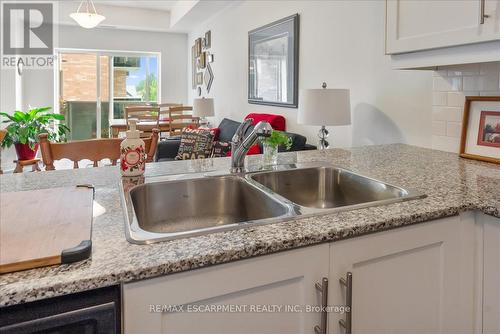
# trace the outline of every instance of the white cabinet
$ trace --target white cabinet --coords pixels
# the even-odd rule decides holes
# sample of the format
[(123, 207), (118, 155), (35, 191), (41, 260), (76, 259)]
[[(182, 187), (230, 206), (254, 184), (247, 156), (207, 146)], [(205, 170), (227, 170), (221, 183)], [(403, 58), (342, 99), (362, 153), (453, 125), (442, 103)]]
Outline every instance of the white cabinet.
[(482, 225), (482, 251), (483, 259), (482, 264), (483, 270), (482, 285), (482, 303), (480, 303), (482, 318), (482, 334), (496, 334), (500, 333), (500, 219), (485, 215), (479, 213), (478, 220)]
[[(386, 54), (393, 54), (403, 53), (468, 44), (491, 41), (500, 39), (500, 30), (498, 24), (500, 17), (500, 0), (386, 0)], [(485, 20), (481, 23), (482, 12)]]
[[(315, 284), (328, 274), (329, 244), (322, 244), (314, 246), (186, 272), (124, 285), (123, 291), (124, 309), (124, 333), (129, 334), (142, 334), (170, 333), (181, 334), (202, 333), (206, 334), (243, 333), (275, 334), (280, 333), (314, 333), (313, 327), (320, 322), (320, 313), (295, 312), (295, 308), (284, 312), (261, 312), (256, 308), (261, 306), (261, 311), (273, 311), (271, 307), (283, 305), (320, 305), (321, 295), (315, 288)], [(223, 305), (234, 308), (224, 312), (188, 313), (198, 308), (207, 312), (205, 305)], [(184, 312), (169, 312), (157, 313), (165, 305), (180, 305)], [(237, 307), (248, 307), (248, 312), (238, 312)], [(271, 308), (263, 309), (267, 304)]]
[[(478, 225), (473, 211), (461, 215), (339, 241), (239, 261), (127, 284), (123, 288), (124, 333), (128, 334), (143, 333), (173, 333), (177, 334), (198, 333), (260, 333), (291, 333), (314, 334), (314, 326), (320, 325), (321, 313), (304, 311), (304, 305), (321, 305), (321, 294), (314, 285), (324, 277), (329, 278), (328, 303), (331, 310), (346, 304), (346, 287), (339, 283), (339, 279), (345, 277), (347, 272), (352, 272), (352, 334), (385, 334), (389, 333), (420, 334), (495, 334), (499, 333), (500, 295), (498, 285), (500, 281), (500, 220), (496, 219)], [(346, 334), (345, 330), (339, 325), (339, 320), (346, 319), (346, 314), (331, 312), (328, 316), (328, 334)], [(183, 312), (173, 312), (178, 304)]]
[[(348, 272), (352, 272), (352, 334), (385, 334), (389, 333), (420, 334), (446, 333), (453, 334), (469, 334), (473, 332), (474, 324), (474, 220), (473, 213), (448, 218), (331, 243), (330, 266), (329, 305), (345, 304), (346, 299), (346, 288), (338, 282)], [(329, 313), (329, 333), (345, 333), (339, 322), (345, 315)]]

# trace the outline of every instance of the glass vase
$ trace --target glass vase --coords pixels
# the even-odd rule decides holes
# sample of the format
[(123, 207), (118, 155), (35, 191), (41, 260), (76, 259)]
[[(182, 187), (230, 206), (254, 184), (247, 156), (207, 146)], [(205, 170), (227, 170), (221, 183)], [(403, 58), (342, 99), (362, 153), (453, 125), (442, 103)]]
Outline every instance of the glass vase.
[(275, 165), (277, 164), (278, 156), (278, 146), (276, 145), (272, 145), (264, 143), (263, 146), (263, 164), (267, 166), (271, 165)]

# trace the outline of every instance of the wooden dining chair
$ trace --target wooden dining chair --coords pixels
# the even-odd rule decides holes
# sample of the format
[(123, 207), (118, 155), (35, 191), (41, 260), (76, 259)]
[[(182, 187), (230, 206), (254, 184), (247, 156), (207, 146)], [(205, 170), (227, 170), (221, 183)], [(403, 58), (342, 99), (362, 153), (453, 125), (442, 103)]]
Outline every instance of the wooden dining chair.
[(151, 133), (153, 129), (160, 129), (160, 107), (156, 105), (154, 106), (129, 106), (125, 107), (125, 117), (127, 128), (128, 129), (130, 124), (130, 120), (135, 120), (137, 123), (137, 130), (141, 131), (145, 133)]
[(181, 103), (161, 103), (156, 106), (160, 107), (162, 109), (174, 107), (180, 107), (184, 105)]
[(190, 106), (181, 106), (177, 107), (169, 107), (169, 133), (171, 137), (181, 135), (182, 129), (188, 126), (195, 128), (199, 127), (200, 118), (192, 115), (193, 108)]
[[(75, 169), (79, 168), (78, 162), (85, 159), (93, 161), (93, 166), (98, 167), (98, 161), (105, 159), (109, 159), (114, 167), (120, 158), (120, 144), (123, 139), (117, 138), (95, 139), (75, 141), (64, 143), (54, 143), (49, 141), (47, 134), (39, 134), (40, 148), (43, 162), (46, 166), (46, 170), (55, 170), (54, 161), (64, 159), (68, 159), (72, 161)], [(146, 162), (153, 162), (157, 147), (159, 135), (159, 129), (152, 129), (152, 135), (148, 138), (144, 138), (145, 148), (147, 155)]]
[(181, 107), (184, 105), (180, 103), (161, 103), (157, 105), (160, 109), (160, 115), (159, 120), (160, 128), (159, 126), (160, 132), (160, 137), (161, 139), (163, 134), (169, 135), (169, 127), (170, 123), (169, 118), (169, 112), (170, 108), (177, 107)]

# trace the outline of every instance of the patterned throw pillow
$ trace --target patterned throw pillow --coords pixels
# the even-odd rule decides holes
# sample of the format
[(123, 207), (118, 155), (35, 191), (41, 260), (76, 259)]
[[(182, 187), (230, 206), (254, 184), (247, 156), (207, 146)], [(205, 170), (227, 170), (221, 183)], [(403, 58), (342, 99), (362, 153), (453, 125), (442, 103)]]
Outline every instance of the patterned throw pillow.
[(181, 141), (179, 149), (175, 160), (201, 159), (210, 157), (212, 152), (212, 148), (214, 139), (214, 132), (207, 129), (196, 129), (184, 128), (181, 135)]
[(216, 158), (217, 157), (226, 157), (230, 155), (231, 149), (231, 142), (215, 141), (213, 147), (212, 153), (212, 157)]

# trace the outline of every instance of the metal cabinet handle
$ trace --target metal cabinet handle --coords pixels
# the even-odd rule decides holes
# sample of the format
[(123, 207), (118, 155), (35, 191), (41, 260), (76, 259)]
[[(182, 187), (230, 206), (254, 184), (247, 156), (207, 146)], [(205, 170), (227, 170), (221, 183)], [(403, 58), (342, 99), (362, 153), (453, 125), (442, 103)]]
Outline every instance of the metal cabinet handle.
[(321, 294), (321, 304), (322, 308), (321, 315), (320, 325), (316, 325), (314, 328), (315, 333), (318, 334), (327, 334), (327, 319), (328, 313), (327, 315), (328, 299), (328, 279), (329, 278), (323, 277), (321, 283), (316, 283), (315, 286), (316, 290), (318, 290)]
[(480, 0), (480, 15), (479, 20), (481, 25), (485, 23), (485, 18), (487, 18), (490, 16), (485, 14), (485, 0)]
[(345, 334), (351, 334), (352, 326), (352, 273), (347, 271), (346, 278), (340, 278), (339, 282), (343, 286), (345, 286), (346, 290), (346, 301), (345, 303), (348, 308), (348, 312), (346, 312), (346, 316), (345, 320), (343, 319), (339, 320), (339, 324), (344, 328), (345, 328)]

